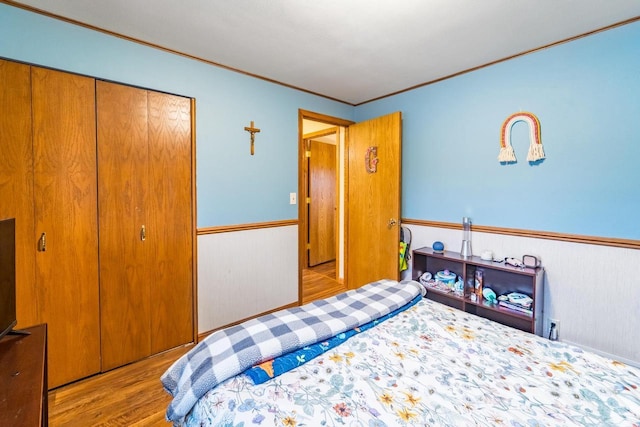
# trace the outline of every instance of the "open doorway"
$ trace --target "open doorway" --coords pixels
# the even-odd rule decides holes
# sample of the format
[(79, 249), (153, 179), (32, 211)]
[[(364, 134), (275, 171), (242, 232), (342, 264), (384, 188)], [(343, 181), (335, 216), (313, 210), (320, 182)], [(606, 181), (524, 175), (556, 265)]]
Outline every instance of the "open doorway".
[(299, 264), (300, 275), (299, 302), (308, 301), (302, 273), (310, 270), (308, 257), (309, 209), (306, 202), (309, 174), (306, 141), (314, 138), (304, 138), (304, 128), (305, 120), (329, 125), (337, 128), (339, 142), (336, 151), (338, 168), (337, 207), (336, 279), (327, 278), (349, 289), (354, 289), (380, 279), (398, 280), (399, 276), (398, 253), (399, 237), (401, 166), (401, 112), (396, 112), (357, 123), (305, 111), (299, 109), (299, 180), (298, 187), (300, 195), (299, 212)]
[(322, 123), (337, 127), (341, 142), (336, 151), (338, 159), (338, 205), (337, 212), (338, 222), (336, 266), (336, 279), (328, 279), (343, 285), (343, 289), (354, 289), (380, 279), (398, 280), (400, 276), (398, 261), (398, 243), (400, 236), (400, 186), (402, 151), (402, 114), (398, 111), (357, 123), (300, 110), (299, 115), (299, 162), (298, 187), (301, 202), (298, 206), (299, 266), (300, 275), (299, 299), (301, 303), (308, 301), (302, 273), (308, 271), (308, 231), (307, 182), (309, 178), (304, 133), (305, 120)]
[(352, 122), (305, 111), (300, 111), (300, 140), (299, 189), (300, 249), (299, 260), (301, 268), (300, 302), (304, 303), (320, 298), (324, 298), (346, 290), (344, 278), (344, 191), (345, 128)]

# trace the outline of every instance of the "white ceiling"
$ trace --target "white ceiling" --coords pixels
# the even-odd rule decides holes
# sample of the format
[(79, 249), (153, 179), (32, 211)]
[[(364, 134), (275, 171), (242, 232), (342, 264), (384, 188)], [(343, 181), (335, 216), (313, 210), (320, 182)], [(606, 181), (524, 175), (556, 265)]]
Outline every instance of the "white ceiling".
[(20, 0), (12, 3), (25, 5), (102, 29), (341, 101), (357, 104), (445, 77), (640, 16), (640, 0), (305, 0), (108, 0), (98, 1), (76, 0)]

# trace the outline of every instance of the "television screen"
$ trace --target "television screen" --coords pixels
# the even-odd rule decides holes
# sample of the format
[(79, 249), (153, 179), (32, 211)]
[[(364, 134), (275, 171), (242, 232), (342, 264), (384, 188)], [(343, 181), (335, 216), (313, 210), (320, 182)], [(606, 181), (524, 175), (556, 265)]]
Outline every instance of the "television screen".
[(12, 330), (16, 323), (16, 295), (15, 244), (15, 219), (7, 219), (0, 221), (0, 338)]

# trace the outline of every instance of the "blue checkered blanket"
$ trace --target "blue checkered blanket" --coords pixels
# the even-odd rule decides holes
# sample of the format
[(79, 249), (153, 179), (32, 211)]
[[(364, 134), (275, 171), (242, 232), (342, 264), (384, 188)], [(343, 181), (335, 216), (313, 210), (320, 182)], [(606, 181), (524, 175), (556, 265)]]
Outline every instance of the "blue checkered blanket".
[(262, 316), (228, 328), (214, 332), (171, 366), (161, 377), (163, 387), (174, 397), (167, 410), (166, 416), (169, 421), (177, 422), (184, 418), (199, 398), (215, 386), (257, 364), (326, 339), (377, 319), (409, 303), (423, 291), (421, 285), (412, 281), (397, 282), (390, 280), (381, 280), (327, 299), (315, 301), (305, 305)]

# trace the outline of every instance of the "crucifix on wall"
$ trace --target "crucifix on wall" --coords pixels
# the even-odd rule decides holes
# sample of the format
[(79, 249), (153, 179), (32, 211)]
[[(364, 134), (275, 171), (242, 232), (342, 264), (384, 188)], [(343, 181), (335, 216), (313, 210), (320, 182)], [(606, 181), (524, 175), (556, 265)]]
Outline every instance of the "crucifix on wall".
[(254, 151), (255, 133), (259, 133), (260, 129), (254, 127), (254, 121), (251, 121), (249, 127), (244, 127), (244, 130), (250, 132), (251, 136), (250, 139), (251, 143), (251, 147), (250, 149), (251, 155), (254, 155)]

